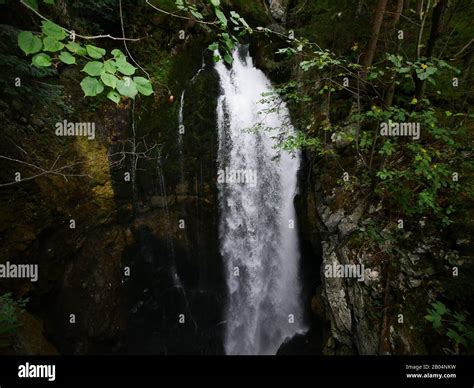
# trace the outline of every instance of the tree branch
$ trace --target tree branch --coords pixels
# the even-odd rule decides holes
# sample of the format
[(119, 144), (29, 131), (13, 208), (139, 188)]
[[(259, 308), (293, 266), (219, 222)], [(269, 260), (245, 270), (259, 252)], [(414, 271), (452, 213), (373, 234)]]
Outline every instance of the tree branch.
[(147, 4), (154, 9), (159, 12), (173, 17), (191, 21), (194, 21), (201, 24), (210, 25), (216, 25), (218, 21), (209, 22), (198, 20), (194, 18), (180, 15), (166, 11), (150, 3), (149, 0), (145, 0)]
[[(114, 40), (127, 41), (139, 41), (143, 39), (145, 38), (133, 38), (119, 37), (115, 37), (109, 34), (105, 34), (92, 36), (81, 35), (76, 33), (75, 31), (69, 30), (68, 29), (61, 26), (61, 28), (71, 35), (72, 33), (75, 36), (83, 39), (90, 40), (106, 38)], [(20, 3), (30, 10), (43, 20), (47, 21), (52, 22), (52, 21), (44, 16), (36, 10), (22, 0), (20, 0)]]

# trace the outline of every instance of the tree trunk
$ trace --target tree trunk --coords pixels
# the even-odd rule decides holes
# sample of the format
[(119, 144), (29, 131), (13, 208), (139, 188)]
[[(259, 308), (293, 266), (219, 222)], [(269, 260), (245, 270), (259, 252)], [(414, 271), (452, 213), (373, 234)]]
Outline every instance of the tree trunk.
[(393, 15), (392, 26), (396, 26), (398, 23), (400, 19), (404, 6), (404, 0), (398, 0), (394, 10), (393, 13)]
[[(423, 2), (425, 1), (421, 0), (417, 0), (415, 9), (417, 14), (422, 15), (421, 14), (423, 6)], [(420, 20), (421, 18), (421, 17), (420, 15)]]
[(432, 23), (430, 35), (427, 45), (426, 52), (425, 56), (429, 58), (432, 57), (436, 42), (438, 39), (443, 28), (443, 18), (444, 18), (447, 6), (447, 0), (440, 0), (433, 9)]
[[(385, 93), (384, 102), (384, 106), (387, 108), (392, 105), (396, 87), (395, 80), (393, 78), (390, 84)], [(398, 23), (402, 14), (404, 5), (404, 0), (398, 0), (395, 11), (394, 11), (392, 24), (394, 28)], [(399, 53), (401, 44), (401, 40), (397, 38), (397, 46), (395, 51), (395, 55)]]
[(474, 62), (474, 49), (472, 49), (464, 56), (463, 63), (463, 67), (461, 80), (461, 84), (464, 84), (469, 81), (470, 75), (470, 73), (472, 69), (472, 65)]
[(362, 67), (365, 72), (372, 64), (376, 49), (379, 35), (383, 20), (385, 11), (387, 4), (387, 0), (379, 0), (376, 7), (372, 29), (371, 37), (368, 46), (367, 50), (362, 60)]
[[(443, 28), (443, 19), (445, 15), (448, 0), (441, 0), (434, 6), (433, 10), (431, 30), (426, 47), (425, 55), (428, 59), (432, 57), (436, 43), (439, 38), (441, 32)], [(422, 99), (424, 95), (426, 83), (426, 80), (421, 80), (416, 77), (415, 80), (415, 95), (418, 100)]]

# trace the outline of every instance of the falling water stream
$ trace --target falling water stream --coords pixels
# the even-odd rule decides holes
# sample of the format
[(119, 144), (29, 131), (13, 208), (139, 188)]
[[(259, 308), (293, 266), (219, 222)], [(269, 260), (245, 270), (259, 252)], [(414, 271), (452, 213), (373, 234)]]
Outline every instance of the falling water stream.
[[(279, 110), (271, 110), (276, 102), (262, 101), (262, 94), (272, 92), (271, 83), (261, 70), (255, 67), (246, 47), (241, 47), (233, 53), (234, 62), (230, 68), (221, 61), (214, 65), (219, 77), (221, 91), (217, 107), (218, 129), (218, 170), (240, 173), (240, 177), (256, 173), (256, 182), (237, 180), (218, 184), (220, 217), (220, 249), (224, 261), (228, 291), (228, 300), (226, 308), (226, 329), (224, 343), (226, 354), (275, 354), (284, 340), (304, 328), (300, 284), (298, 280), (299, 250), (294, 207), (293, 202), (297, 187), (297, 171), (300, 163), (298, 155), (276, 150), (278, 132), (293, 133), (293, 128), (288, 123), (288, 111), (284, 103), (277, 99)], [(257, 125), (268, 130), (250, 130)]]

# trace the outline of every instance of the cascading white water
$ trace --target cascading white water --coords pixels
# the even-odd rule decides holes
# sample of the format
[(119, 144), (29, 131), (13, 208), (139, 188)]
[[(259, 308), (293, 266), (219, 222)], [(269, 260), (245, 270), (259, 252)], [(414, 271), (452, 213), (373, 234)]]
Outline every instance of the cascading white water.
[[(262, 93), (272, 92), (271, 83), (261, 71), (254, 67), (253, 62), (246, 49), (241, 47), (241, 56), (236, 50), (233, 55), (234, 61), (229, 70), (221, 60), (215, 66), (220, 79), (221, 93), (217, 106), (219, 147), (218, 154), (219, 171), (227, 170), (242, 175), (257, 173), (256, 184), (241, 183), (227, 182), (218, 184), (219, 193), (221, 253), (225, 261), (227, 282), (229, 295), (226, 316), (225, 350), (227, 354), (275, 354), (285, 338), (304, 328), (300, 284), (298, 280), (299, 250), (293, 201), (297, 186), (297, 171), (299, 167), (299, 155), (280, 151), (280, 158), (275, 158), (278, 154), (275, 137), (282, 131), (281, 126), (288, 123), (288, 111), (283, 101), (277, 101), (280, 105), (278, 111), (265, 111), (275, 105), (262, 100)], [(275, 131), (248, 131), (260, 124)], [(286, 124), (284, 130), (289, 135), (295, 130)]]

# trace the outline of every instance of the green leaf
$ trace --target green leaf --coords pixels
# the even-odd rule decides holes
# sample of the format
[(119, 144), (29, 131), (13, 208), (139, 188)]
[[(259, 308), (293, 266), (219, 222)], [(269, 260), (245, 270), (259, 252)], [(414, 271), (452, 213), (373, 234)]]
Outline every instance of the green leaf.
[(223, 27), (226, 28), (227, 26), (227, 19), (223, 12), (220, 9), (216, 8), (215, 9), (215, 13), (217, 17), (220, 21)]
[(450, 338), (454, 340), (457, 344), (462, 344), (465, 346), (467, 346), (467, 344), (466, 340), (455, 331), (454, 330), (450, 328), (447, 332), (446, 335)]
[(79, 44), (75, 42), (68, 42), (70, 43), (66, 44), (66, 48), (71, 52), (78, 55), (83, 56), (85, 56), (87, 53), (86, 49), (82, 46)]
[(116, 85), (118, 81), (118, 78), (111, 74), (106, 73), (102, 73), (104, 74), (101, 74), (101, 79), (103, 83), (107, 86), (111, 87), (111, 88), (115, 89)]
[(219, 46), (220, 45), (216, 42), (213, 43), (208, 46), (208, 48), (210, 51), (214, 51), (218, 50)]
[(102, 62), (95, 61), (91, 61), (86, 64), (82, 70), (84, 72), (91, 76), (99, 76), (102, 72), (104, 65)]
[(229, 50), (232, 50), (234, 47), (234, 43), (229, 35), (230, 34), (224, 33), (222, 35), (222, 39), (224, 42), (224, 43)]
[(63, 63), (68, 64), (72, 64), (76, 63), (76, 60), (74, 56), (73, 56), (69, 53), (65, 51), (62, 51), (59, 56), (59, 58)]
[(59, 41), (55, 38), (51, 36), (47, 36), (47, 37), (43, 39), (44, 51), (55, 52), (62, 50), (64, 48), (64, 44)]
[(147, 79), (143, 77), (134, 77), (133, 80), (135, 82), (138, 92), (142, 94), (143, 95), (148, 96), (152, 94), (153, 90), (151, 82)]
[(38, 7), (37, 0), (23, 0), (23, 2), (35, 10), (38, 11)]
[(432, 303), (432, 305), (436, 312), (440, 315), (444, 315), (447, 311), (447, 309), (445, 305), (441, 302), (434, 302), (436, 303)]
[(106, 51), (107, 50), (91, 45), (86, 45), (86, 49), (88, 54), (91, 58), (98, 59), (102, 58), (105, 55)]
[(57, 40), (61, 40), (68, 36), (67, 32), (60, 26), (52, 22), (48, 21), (43, 21), (42, 24), (42, 31), (44, 34)]
[(461, 322), (465, 322), (466, 318), (463, 314), (458, 313), (454, 313), (453, 316), (457, 321)]
[(467, 331), (466, 327), (463, 323), (459, 322), (455, 322), (457, 323), (454, 323), (454, 325), (460, 332), (465, 333)]
[(119, 103), (121, 98), (119, 94), (116, 91), (112, 90), (108, 92), (107, 97), (108, 98), (112, 101), (116, 103), (117, 104)]
[(48, 67), (52, 64), (51, 62), (51, 58), (48, 54), (42, 53), (38, 53), (40, 54), (35, 55), (32, 60), (33, 65), (37, 67)]
[(40, 51), (42, 47), (42, 43), (40, 39), (28, 31), (23, 31), (18, 34), (18, 44), (20, 48), (26, 55), (36, 53)]
[(115, 73), (117, 69), (114, 60), (108, 60), (104, 62), (104, 68), (106, 72), (113, 74), (115, 74)]
[(81, 82), (80, 84), (82, 89), (83, 90), (86, 97), (89, 96), (93, 97), (101, 93), (104, 89), (104, 85), (100, 81), (95, 78), (91, 77), (85, 77)]
[(126, 97), (135, 98), (135, 97), (138, 92), (136, 85), (130, 77), (124, 77), (123, 79), (118, 81), (117, 84), (117, 89), (120, 94)]
[(117, 68), (117, 70), (121, 73), (128, 76), (134, 74), (136, 69), (134, 66), (127, 62), (119, 61), (116, 62)]
[(437, 329), (441, 327), (442, 322), (441, 321), (441, 315), (436, 312), (438, 311), (432, 310), (426, 310), (428, 311), (428, 315), (425, 316), (425, 319), (431, 322), (432, 322), (433, 328)]
[(433, 316), (434, 320), (433, 321), (433, 327), (434, 329), (438, 329), (440, 328), (442, 324), (441, 323), (441, 317), (438, 315)]
[(114, 57), (116, 67), (120, 64), (128, 63), (127, 62), (127, 57), (125, 55), (121, 55), (123, 56)]
[(113, 58), (117, 58), (125, 56), (123, 52), (119, 49), (113, 49), (111, 52), (111, 54), (115, 57)]
[(43, 0), (44, 2), (45, 3), (50, 5), (54, 5), (54, 0)]
[(220, 0), (210, 0), (211, 4), (215, 7), (219, 7), (220, 3)]
[(202, 14), (195, 9), (191, 8), (190, 7), (189, 12), (198, 20), (202, 20), (204, 18)]
[(224, 57), (224, 61), (230, 65), (233, 63), (233, 59), (231, 55), (229, 53), (225, 53)]

